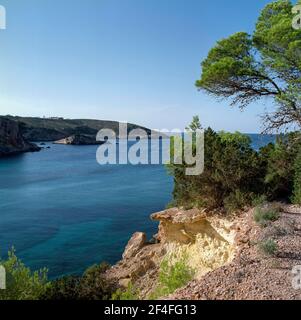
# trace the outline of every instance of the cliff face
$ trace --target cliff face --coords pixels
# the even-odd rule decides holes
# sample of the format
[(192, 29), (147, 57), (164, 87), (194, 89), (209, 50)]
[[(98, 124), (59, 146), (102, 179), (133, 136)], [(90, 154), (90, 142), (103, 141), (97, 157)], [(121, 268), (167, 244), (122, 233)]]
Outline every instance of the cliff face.
[(137, 288), (140, 294), (140, 298), (145, 299), (151, 294), (157, 285), (158, 278), (161, 262), (166, 258), (170, 261), (176, 261), (185, 257), (188, 266), (195, 270), (195, 279), (199, 279), (207, 273), (228, 263), (234, 258), (235, 250), (235, 230), (233, 222), (224, 218), (216, 218), (208, 216), (206, 213), (195, 209), (186, 211), (177, 208), (173, 208), (151, 215), (152, 219), (160, 222), (158, 234), (155, 236), (156, 240), (156, 244), (151, 244), (146, 241), (146, 235), (138, 232), (133, 235), (128, 244), (123, 255), (123, 259), (116, 265), (108, 271), (108, 277), (118, 282), (120, 286), (126, 287), (130, 282)]
[(21, 133), (19, 124), (17, 122), (4, 118), (0, 118), (0, 157), (8, 156), (13, 155), (24, 152), (28, 152), (39, 151), (40, 148), (33, 144), (26, 141), (23, 137)]

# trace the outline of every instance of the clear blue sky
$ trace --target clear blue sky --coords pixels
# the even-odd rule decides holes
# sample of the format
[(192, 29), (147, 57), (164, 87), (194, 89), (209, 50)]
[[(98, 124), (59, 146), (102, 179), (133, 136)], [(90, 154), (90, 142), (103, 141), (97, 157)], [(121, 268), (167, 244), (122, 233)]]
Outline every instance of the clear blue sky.
[(199, 114), (205, 126), (210, 126), (217, 130), (223, 129), (231, 131), (260, 132), (260, 120), (258, 116), (263, 110), (262, 105), (254, 105), (242, 113), (237, 109), (230, 108), (227, 102), (219, 102), (197, 91), (193, 84), (200, 74), (200, 62), (217, 40), (238, 31), (247, 31), (251, 32), (260, 11), (270, 0), (90, 0), (0, 0), (0, 4), (5, 6), (7, 11), (7, 30), (0, 30), (0, 114), (8, 114), (32, 116), (62, 116), (70, 118), (92, 118), (133, 122), (153, 128), (184, 128), (194, 115)]

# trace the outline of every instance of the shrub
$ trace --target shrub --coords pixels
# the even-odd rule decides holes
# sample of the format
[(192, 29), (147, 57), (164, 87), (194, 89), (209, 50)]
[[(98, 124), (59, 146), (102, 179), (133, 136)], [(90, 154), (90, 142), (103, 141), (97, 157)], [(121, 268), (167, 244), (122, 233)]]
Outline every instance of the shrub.
[(110, 300), (111, 296), (115, 289), (114, 284), (108, 281), (105, 277), (105, 273), (109, 266), (107, 263), (101, 263), (103, 264), (93, 266), (88, 268), (81, 279), (80, 283), (79, 298), (82, 300)]
[(277, 251), (278, 247), (275, 241), (271, 239), (267, 239), (259, 243), (259, 249), (266, 255), (275, 255), (276, 251)]
[(156, 299), (163, 296), (170, 294), (174, 292), (179, 288), (184, 286), (194, 278), (195, 271), (187, 265), (186, 261), (186, 257), (184, 257), (178, 261), (174, 263), (170, 263), (170, 259), (165, 258), (162, 262), (160, 266), (159, 279), (159, 283), (157, 287), (150, 297), (152, 299)]
[(267, 202), (267, 198), (266, 195), (257, 195), (259, 196), (255, 196), (252, 200), (252, 206), (255, 207), (261, 206)]
[(47, 269), (42, 269), (38, 271), (33, 272), (27, 267), (23, 264), (21, 260), (17, 258), (15, 254), (15, 250), (13, 248), (8, 254), (8, 258), (5, 260), (1, 260), (0, 263), (5, 269), (6, 273), (6, 290), (0, 290), (0, 300), (38, 300), (41, 295), (46, 292), (47, 288), (49, 287), (49, 283), (47, 279)]
[(114, 285), (108, 281), (105, 277), (105, 272), (109, 266), (104, 263), (102, 264), (93, 266), (86, 270), (82, 277), (71, 276), (67, 276), (57, 280), (53, 281), (48, 289), (41, 297), (41, 299), (46, 300), (109, 300), (111, 296), (116, 289)]
[(133, 284), (130, 282), (126, 290), (124, 290), (118, 289), (112, 296), (112, 300), (128, 300), (130, 301), (139, 300), (139, 295), (138, 291), (134, 288)]
[(255, 222), (256, 222), (262, 226), (266, 226), (268, 222), (272, 222), (278, 220), (280, 216), (279, 209), (275, 208), (265, 208), (257, 207), (256, 209), (255, 207), (254, 218)]
[(296, 157), (300, 149), (300, 141), (301, 137), (299, 131), (285, 135), (279, 136), (275, 145), (271, 144), (261, 149), (261, 156), (264, 160), (266, 164), (265, 187), (265, 192), (269, 200), (278, 199), (291, 199), (294, 182), (295, 166)]
[(227, 197), (224, 200), (224, 206), (227, 212), (234, 212), (235, 210), (239, 210), (244, 208), (247, 204), (250, 204), (252, 198), (252, 194), (244, 193), (238, 190), (236, 190), (236, 191), (232, 193)]
[(78, 300), (79, 298), (80, 277), (72, 276), (66, 276), (59, 279), (52, 281), (50, 286), (45, 293), (40, 296), (41, 301), (42, 300)]
[(219, 134), (210, 129), (205, 129), (205, 168), (203, 174), (196, 176), (189, 176), (185, 175), (185, 171), (186, 165), (168, 165), (168, 170), (174, 177), (175, 185), (173, 193), (175, 205), (182, 207), (205, 207), (211, 209), (225, 207), (229, 210), (236, 210), (250, 204), (253, 197), (262, 194), (264, 190), (263, 179), (265, 172), (262, 162), (257, 152), (252, 149), (250, 145), (250, 139), (246, 136), (239, 133), (234, 134), (222, 132)]
[[(296, 203), (301, 203), (301, 132), (295, 132), (284, 135), (278, 136), (275, 144), (271, 143), (258, 151), (252, 150), (250, 138), (238, 132), (233, 134), (225, 132), (216, 133), (208, 127), (205, 131), (205, 155), (204, 172), (198, 176), (189, 176), (185, 175), (186, 164), (178, 165), (172, 164), (168, 165), (169, 172), (174, 178), (173, 205), (186, 208), (199, 208), (216, 209), (223, 208), (230, 212), (252, 204), (259, 205), (264, 201), (283, 200), (291, 200)], [(171, 148), (171, 156), (174, 152), (172, 139)]]

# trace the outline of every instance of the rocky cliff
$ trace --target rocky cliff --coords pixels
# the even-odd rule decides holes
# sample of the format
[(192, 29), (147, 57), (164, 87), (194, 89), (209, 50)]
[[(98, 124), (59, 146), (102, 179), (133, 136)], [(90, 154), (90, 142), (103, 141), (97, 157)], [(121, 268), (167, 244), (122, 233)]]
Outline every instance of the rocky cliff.
[[(276, 203), (280, 208), (280, 215), (276, 220), (260, 225), (254, 221), (254, 209), (248, 210), (230, 218), (226, 218), (217, 214), (210, 214), (195, 209), (186, 211), (176, 208), (163, 211), (152, 215), (152, 219), (159, 221), (159, 233), (155, 236), (156, 243), (147, 242), (146, 235), (138, 232), (133, 235), (126, 248), (121, 261), (109, 270), (107, 276), (116, 282), (122, 287), (126, 287), (131, 282), (139, 293), (139, 299), (147, 299), (157, 286), (160, 267), (161, 263), (166, 257), (171, 264), (174, 259), (179, 259), (184, 256), (189, 266), (196, 271), (194, 279), (184, 287), (164, 299), (187, 300), (301, 300), (300, 286), (301, 218), (301, 207)], [(267, 204), (267, 206), (273, 208), (274, 204)], [(294, 283), (299, 286), (299, 290), (294, 287)]]
[(217, 218), (209, 215), (204, 211), (194, 210), (182, 210), (177, 208), (173, 208), (152, 215), (151, 218), (155, 221), (159, 221), (159, 230), (157, 235), (155, 235), (155, 243), (151, 243), (147, 242), (146, 235), (139, 232), (134, 234), (130, 240), (126, 248), (121, 261), (108, 271), (107, 275), (109, 279), (119, 283), (120, 286), (126, 287), (130, 282), (135, 285), (140, 294), (140, 298), (144, 299), (150, 296), (157, 285), (160, 266), (163, 259), (176, 260), (186, 257), (188, 266), (195, 270), (195, 279), (198, 279), (213, 270), (228, 263), (233, 259), (235, 252), (235, 230), (233, 227), (233, 221), (221, 217)]
[(21, 133), (20, 126), (17, 122), (4, 118), (0, 118), (0, 157), (8, 156), (18, 154), (24, 152), (29, 152), (38, 151), (41, 149), (37, 146), (29, 142), (24, 139)]

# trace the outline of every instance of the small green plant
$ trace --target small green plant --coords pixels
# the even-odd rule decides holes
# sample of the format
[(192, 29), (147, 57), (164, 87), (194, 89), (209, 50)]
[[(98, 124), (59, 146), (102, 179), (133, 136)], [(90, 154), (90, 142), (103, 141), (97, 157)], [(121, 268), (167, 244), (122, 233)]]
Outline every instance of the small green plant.
[(149, 299), (156, 299), (166, 295), (171, 294), (179, 288), (185, 286), (188, 282), (192, 280), (195, 274), (195, 270), (194, 270), (188, 266), (186, 257), (184, 257), (178, 261), (174, 263), (170, 263), (170, 259), (165, 258), (162, 262), (160, 266), (159, 278), (159, 282), (157, 287), (151, 295)]
[(265, 227), (267, 226), (269, 222), (277, 221), (278, 220), (280, 216), (279, 209), (275, 208), (266, 208), (256, 207), (254, 213), (254, 218), (255, 222), (259, 224), (260, 226)]
[(259, 195), (258, 197), (258, 195), (254, 197), (252, 201), (252, 206), (255, 207), (261, 206), (267, 202), (267, 197), (264, 195)]
[(224, 199), (224, 206), (227, 212), (230, 213), (237, 211), (235, 210), (240, 210), (244, 208), (246, 205), (250, 203), (250, 201), (251, 195), (247, 193), (244, 193), (239, 190), (235, 190), (235, 192), (231, 193), (229, 196)]
[(130, 282), (128, 285), (127, 289), (125, 290), (118, 289), (112, 296), (112, 300), (128, 300), (130, 301), (139, 300), (139, 295), (138, 291), (134, 288), (133, 284)]
[(38, 271), (32, 272), (29, 268), (24, 265), (20, 259), (16, 256), (14, 248), (8, 252), (8, 259), (0, 261), (0, 265), (3, 266), (6, 272), (6, 290), (0, 290), (0, 300), (38, 300), (41, 295), (46, 291), (50, 284), (47, 279), (47, 269), (42, 269)]
[(268, 239), (259, 243), (259, 248), (263, 254), (270, 256), (276, 255), (275, 254), (278, 248), (277, 244), (274, 240), (270, 239)]

